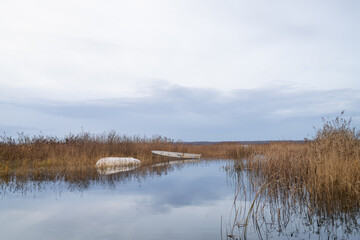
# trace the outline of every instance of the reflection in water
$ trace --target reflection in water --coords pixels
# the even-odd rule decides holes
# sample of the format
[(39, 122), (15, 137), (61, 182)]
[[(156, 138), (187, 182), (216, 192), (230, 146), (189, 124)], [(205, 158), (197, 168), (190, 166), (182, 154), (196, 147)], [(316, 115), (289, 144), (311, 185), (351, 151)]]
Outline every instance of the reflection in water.
[(50, 174), (40, 174), (28, 180), (14, 178), (1, 180), (0, 221), (0, 230), (3, 239), (175, 239), (256, 239), (260, 238), (285, 239), (291, 238), (296, 239), (359, 238), (359, 208), (352, 211), (340, 211), (325, 215), (321, 207), (316, 208), (306, 199), (306, 192), (293, 192), (286, 188), (279, 182), (271, 184), (260, 182), (258, 176), (252, 171), (235, 169), (233, 161), (191, 161), (187, 160), (155, 165), (107, 175), (102, 175), (92, 169), (87, 172), (70, 172), (61, 179), (56, 179)]
[[(118, 173), (131, 171), (136, 169), (140, 167), (139, 165), (131, 164), (133, 165), (119, 166), (104, 166), (96, 167), (97, 172), (102, 175), (110, 175)], [(183, 165), (189, 163), (195, 163), (201, 161), (198, 159), (191, 159), (187, 160), (176, 160), (165, 162), (158, 163), (154, 164), (147, 168), (149, 171), (154, 170), (154, 168), (162, 167), (163, 168), (159, 170), (164, 170), (170, 166), (179, 165)]]
[(104, 167), (96, 168), (97, 172), (102, 175), (110, 175), (118, 173), (131, 171), (139, 167), (134, 165), (132, 166), (114, 166)]
[(342, 208), (341, 204), (346, 205), (348, 204), (339, 202), (339, 207), (330, 211), (324, 211), (324, 207), (310, 202), (306, 191), (302, 189), (293, 190), (281, 182), (271, 182), (261, 181), (256, 172), (242, 170), (237, 167), (227, 167), (226, 169), (228, 180), (236, 191), (233, 204), (228, 222), (226, 224), (226, 235), (228, 239), (242, 239), (253, 238), (266, 239), (270, 238), (275, 239), (301, 238), (314, 239), (359, 239), (360, 235), (360, 211), (359, 207), (350, 210), (346, 208)]
[(202, 161), (183, 164), (169, 164), (165, 166), (149, 167), (143, 167), (127, 172), (104, 176), (99, 174), (95, 177), (69, 178), (56, 181), (12, 181), (7, 183), (3, 182), (2, 195), (0, 202), (0, 231), (3, 239), (149, 239), (220, 239), (220, 233), (219, 229), (221, 216), (231, 204), (233, 193), (226, 183), (225, 173), (222, 169), (229, 162), (217, 161)]
[(151, 165), (151, 167), (161, 167), (175, 165), (182, 165), (188, 163), (195, 163), (200, 162), (200, 159), (190, 159), (188, 160), (177, 160), (166, 162), (159, 163)]
[[(43, 186), (48, 186), (50, 183), (64, 190), (77, 191), (81, 192), (86, 190), (93, 185), (100, 185), (112, 188), (118, 183), (124, 183), (136, 181), (139, 182), (146, 181), (151, 178), (164, 176), (176, 170), (180, 170), (185, 167), (196, 167), (200, 162), (200, 160), (177, 160), (175, 161), (165, 162), (152, 165), (153, 166), (144, 166), (140, 167), (136, 166), (103, 167), (99, 168), (92, 168), (79, 171), (73, 171), (69, 170), (62, 174), (62, 177), (59, 177), (52, 172), (46, 171), (39, 172), (35, 174), (31, 174), (18, 176), (12, 176), (4, 178), (0, 178), (0, 194), (5, 195), (11, 193), (19, 193), (24, 194), (39, 191), (43, 189)], [(206, 160), (201, 163), (203, 164), (207, 164)]]

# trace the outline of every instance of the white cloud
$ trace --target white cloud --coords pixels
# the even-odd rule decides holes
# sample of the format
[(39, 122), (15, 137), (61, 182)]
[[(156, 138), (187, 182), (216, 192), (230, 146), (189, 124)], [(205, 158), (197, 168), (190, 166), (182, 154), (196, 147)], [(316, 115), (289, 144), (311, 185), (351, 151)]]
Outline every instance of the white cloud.
[[(321, 117), (335, 117), (343, 110), (347, 110), (348, 116), (356, 118), (359, 114), (358, 107), (360, 102), (359, 91), (346, 89), (328, 91), (305, 91), (292, 88), (290, 84), (285, 88), (281, 86), (249, 90), (236, 90), (227, 92), (211, 89), (200, 89), (180, 87), (161, 81), (161, 89), (155, 85), (146, 89), (147, 96), (135, 98), (107, 98), (89, 101), (58, 101), (28, 98), (8, 99), (0, 101), (0, 110), (3, 114), (0, 120), (0, 127), (10, 134), (23, 131), (27, 133), (37, 134), (41, 131), (45, 134), (53, 134), (62, 136), (71, 132), (77, 133), (82, 129), (96, 134), (114, 129), (122, 134), (133, 135), (145, 135), (150, 136), (158, 134), (173, 138), (187, 141), (200, 140), (237, 140), (300, 139), (307, 137), (313, 130), (313, 126), (321, 123)], [(354, 121), (357, 127), (360, 122)]]
[(279, 1), (159, 1), (66, 1), (1, 1), (0, 6), (0, 94), (9, 96), (40, 97), (57, 100), (80, 100), (107, 97), (119, 97), (144, 96), (141, 90), (154, 79), (163, 79), (177, 85), (188, 87), (207, 87), (225, 90), (261, 88), (275, 81), (296, 84), (302, 89), (317, 89), (360, 88), (358, 79), (360, 51), (358, 44), (360, 29), (353, 27), (360, 20), (358, 14), (359, 4), (355, 1), (350, 1), (346, 4), (329, 1), (303, 1), (299, 2)]
[(355, 24), (360, 21), (359, 1), (349, 1), (345, 4), (334, 1), (212, 1), (100, 1), (96, 0), (60, 1), (0, 1), (0, 91), (1, 129), (12, 132), (31, 129), (60, 134), (78, 130), (81, 126), (92, 131), (102, 131), (113, 128), (128, 134), (162, 134), (170, 137), (194, 140), (200, 138), (222, 139), (253, 138), (301, 138), (303, 134), (290, 129), (288, 133), (279, 128), (255, 133), (257, 124), (262, 125), (264, 129), (272, 125), (291, 124), (290, 118), (304, 127), (322, 115), (332, 115), (344, 109), (357, 116), (358, 99), (354, 96), (360, 89), (360, 50), (359, 46), (360, 30)]

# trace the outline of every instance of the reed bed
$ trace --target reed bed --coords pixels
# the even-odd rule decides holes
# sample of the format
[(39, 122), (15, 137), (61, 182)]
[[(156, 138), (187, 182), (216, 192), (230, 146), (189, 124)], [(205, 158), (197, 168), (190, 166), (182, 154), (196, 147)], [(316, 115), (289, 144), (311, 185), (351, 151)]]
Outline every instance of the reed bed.
[[(325, 120), (322, 128), (317, 130), (312, 140), (307, 140), (302, 143), (274, 143), (259, 145), (254, 147), (250, 156), (245, 160), (239, 161), (235, 166), (236, 179), (241, 179), (245, 173), (253, 191), (260, 194), (249, 200), (256, 205), (256, 210), (249, 208), (246, 217), (236, 219), (236, 224), (243, 227), (238, 239), (246, 239), (246, 233), (249, 217), (252, 216), (254, 229), (260, 234), (260, 228), (265, 228), (262, 232), (269, 232), (269, 228), (274, 228), (276, 232), (282, 232), (291, 221), (291, 215), (301, 215), (304, 220), (303, 226), (310, 226), (314, 232), (322, 232), (318, 229), (325, 228), (331, 238), (336, 236), (338, 226), (343, 226), (348, 233), (359, 231), (360, 207), (360, 132), (351, 127), (351, 121), (340, 116), (333, 120)], [(239, 189), (245, 189), (244, 184), (239, 184)]]
[(98, 175), (95, 168), (96, 161), (103, 157), (133, 157), (141, 160), (143, 166), (150, 165), (166, 161), (169, 159), (153, 155), (150, 150), (160, 150), (195, 153), (200, 153), (205, 158), (232, 158), (249, 155), (250, 151), (238, 143), (191, 144), (184, 143), (160, 136), (146, 137), (128, 137), (112, 131), (110, 133), (97, 135), (86, 132), (78, 134), (71, 134), (61, 139), (56, 137), (34, 136), (29, 136), (22, 133), (15, 138), (3, 136), (0, 142), (0, 177), (3, 182), (7, 182), (15, 179), (24, 181), (29, 180), (58, 180), (75, 181), (83, 179), (96, 179)]
[[(317, 130), (314, 138), (303, 142), (274, 142), (257, 145), (244, 145), (234, 142), (206, 144), (190, 144), (160, 136), (146, 137), (130, 137), (118, 134), (114, 131), (98, 135), (85, 132), (77, 134), (70, 134), (63, 138), (47, 136), (29, 136), (21, 133), (16, 138), (4, 136), (0, 138), (0, 182), (3, 186), (16, 183), (14, 188), (23, 189), (24, 184), (29, 181), (65, 181), (81, 188), (86, 188), (91, 180), (99, 180), (100, 177), (95, 168), (96, 161), (103, 157), (133, 157), (139, 159), (144, 167), (167, 161), (164, 157), (153, 155), (150, 150), (159, 150), (194, 153), (201, 153), (203, 158), (212, 159), (237, 159), (235, 167), (231, 169), (231, 175), (238, 179), (239, 187), (235, 200), (244, 198), (251, 203), (247, 209), (234, 208), (236, 212), (234, 222), (229, 231), (230, 235), (234, 232), (234, 226), (242, 230), (243, 234), (238, 239), (246, 238), (246, 232), (251, 216), (257, 232), (261, 233), (260, 226), (270, 226), (279, 232), (287, 226), (293, 213), (302, 215), (309, 226), (313, 223), (332, 227), (344, 223), (350, 229), (359, 229), (360, 203), (360, 132), (351, 127), (351, 120), (347, 120), (340, 116), (333, 120), (325, 121), (323, 127)], [(149, 174), (161, 174), (169, 169), (150, 168)], [(241, 180), (244, 174), (254, 194), (245, 191), (244, 180)], [(127, 172), (119, 176), (126, 179)], [(264, 223), (259, 223), (261, 218)], [(112, 180), (111, 175), (108, 180)]]
[(300, 193), (305, 193), (310, 205), (319, 210), (318, 206), (322, 206), (321, 212), (328, 213), (339, 210), (350, 211), (355, 208), (360, 208), (360, 132), (351, 127), (351, 120), (347, 120), (338, 116), (335, 120), (329, 121), (325, 121), (322, 129), (317, 130), (313, 140), (308, 140), (304, 143), (276, 143), (258, 146), (247, 162), (247, 167), (253, 169), (257, 175), (259, 180), (270, 183)]

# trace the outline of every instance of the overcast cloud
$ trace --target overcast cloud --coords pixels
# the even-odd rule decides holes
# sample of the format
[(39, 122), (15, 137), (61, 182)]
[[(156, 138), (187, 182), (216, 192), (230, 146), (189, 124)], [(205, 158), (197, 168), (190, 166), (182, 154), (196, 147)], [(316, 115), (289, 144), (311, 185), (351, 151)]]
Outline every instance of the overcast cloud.
[(210, 140), (214, 141), (231, 140), (302, 139), (314, 134), (313, 127), (319, 127), (321, 123), (321, 117), (333, 117), (340, 114), (345, 108), (351, 116), (355, 116), (354, 122), (358, 124), (360, 97), (359, 91), (347, 89), (331, 90), (301, 91), (287, 87), (260, 88), (251, 90), (236, 90), (226, 93), (210, 89), (198, 89), (162, 84), (162, 88), (155, 86), (148, 92), (153, 92), (152, 96), (139, 98), (113, 98), (84, 101), (45, 101), (41, 99), (25, 99), (0, 102), (0, 109), (4, 115), (0, 120), (0, 127), (12, 134), (21, 131), (37, 134), (41, 132), (63, 136), (70, 132), (79, 132), (83, 130), (95, 133), (106, 131), (115, 130), (122, 134), (133, 135), (145, 135), (150, 136), (158, 134), (170, 137), (189, 141), (200, 140)]
[(158, 1), (133, 0), (129, 1), (68, 0), (56, 1), (25, 0), (11, 1), (0, 1), (0, 129), (8, 134), (22, 132), (64, 135), (70, 131), (77, 132), (83, 128), (94, 133), (115, 129), (121, 133), (145, 135), (160, 134), (177, 139), (190, 140), (249, 140), (272, 139), (301, 139), (314, 132), (312, 127), (320, 124), (322, 116), (334, 117), (344, 110), (353, 117), (355, 126), (359, 126), (360, 58), (360, 2), (355, 0), (335, 1), (265, 1), (226, 0)]

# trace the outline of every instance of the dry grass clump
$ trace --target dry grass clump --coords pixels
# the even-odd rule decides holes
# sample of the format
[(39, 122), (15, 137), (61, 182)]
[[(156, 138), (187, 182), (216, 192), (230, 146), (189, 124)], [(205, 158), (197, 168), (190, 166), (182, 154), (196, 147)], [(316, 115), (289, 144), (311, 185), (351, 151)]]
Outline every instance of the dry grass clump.
[(346, 120), (340, 116), (331, 121), (325, 121), (323, 128), (318, 130), (313, 140), (308, 140), (303, 143), (275, 143), (259, 146), (254, 150), (253, 154), (245, 164), (245, 166), (254, 170), (254, 173), (260, 183), (269, 183), (270, 191), (267, 193), (273, 193), (285, 195), (292, 198), (292, 202), (296, 202), (303, 201), (312, 211), (316, 211), (318, 215), (331, 215), (335, 213), (358, 211), (360, 204), (360, 133), (355, 128), (351, 128), (351, 120)]
[[(227, 230), (227, 239), (247, 239), (247, 229), (253, 230), (260, 240), (273, 234), (281, 234), (289, 238), (299, 231), (313, 232), (319, 236), (323, 234), (332, 239), (338, 239), (339, 234), (346, 238), (353, 235), (358, 235), (360, 231), (359, 219), (360, 215), (360, 132), (351, 126), (351, 120), (346, 120), (340, 116), (330, 121), (324, 121), (323, 127), (317, 130), (316, 134), (312, 140), (307, 140), (303, 143), (285, 142), (278, 142), (254, 146), (251, 156), (247, 159), (238, 162), (235, 166), (236, 171), (228, 171), (230, 177), (235, 178), (238, 185), (238, 191), (235, 197), (231, 222)], [(240, 207), (236, 205), (236, 199), (245, 204)], [(236, 228), (239, 234), (235, 234)], [(294, 231), (294, 222), (296, 227)]]
[[(306, 155), (309, 163), (308, 172), (308, 191), (313, 200), (313, 205), (317, 202), (324, 202), (326, 207), (324, 210), (329, 211), (340, 208), (350, 209), (354, 207), (358, 208), (360, 205), (360, 132), (350, 126), (351, 122), (342, 118), (338, 117), (335, 120), (326, 122), (323, 127), (317, 133), (313, 141), (308, 143), (308, 147)], [(341, 199), (341, 205), (337, 205), (340, 201)]]

